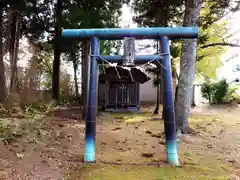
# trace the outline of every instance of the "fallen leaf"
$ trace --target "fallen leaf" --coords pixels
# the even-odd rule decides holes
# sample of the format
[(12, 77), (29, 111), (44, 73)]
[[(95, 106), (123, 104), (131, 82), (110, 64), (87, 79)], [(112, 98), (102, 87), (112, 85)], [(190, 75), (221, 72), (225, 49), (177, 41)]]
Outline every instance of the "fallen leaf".
[(117, 128), (112, 129), (112, 131), (116, 131), (122, 129), (119, 127), (115, 127)]
[(152, 132), (148, 130), (145, 130), (145, 133), (148, 134), (152, 134)]
[(20, 153), (16, 153), (16, 156), (21, 159), (24, 157), (24, 154)]
[(154, 156), (154, 153), (142, 153), (142, 156), (148, 158), (150, 158)]

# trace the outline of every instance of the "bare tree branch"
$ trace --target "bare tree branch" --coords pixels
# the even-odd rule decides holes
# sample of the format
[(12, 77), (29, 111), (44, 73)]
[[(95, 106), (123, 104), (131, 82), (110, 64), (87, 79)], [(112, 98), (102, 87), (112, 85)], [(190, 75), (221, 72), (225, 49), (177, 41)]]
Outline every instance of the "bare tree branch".
[(201, 49), (215, 46), (225, 46), (236, 47), (240, 47), (240, 44), (236, 44), (232, 43), (220, 42), (222, 43), (213, 43), (201, 46), (200, 48), (203, 48)]

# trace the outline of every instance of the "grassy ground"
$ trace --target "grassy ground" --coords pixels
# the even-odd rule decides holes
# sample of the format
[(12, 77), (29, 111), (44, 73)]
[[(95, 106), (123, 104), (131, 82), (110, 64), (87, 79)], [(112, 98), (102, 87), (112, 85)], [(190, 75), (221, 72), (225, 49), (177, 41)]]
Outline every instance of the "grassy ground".
[(19, 118), (2, 118), (0, 152), (0, 179), (4, 179), (15, 180), (19, 179), (30, 180), (45, 180), (49, 179), (54, 180), (62, 179), (71, 180), (165, 180), (177, 179), (192, 180), (201, 179), (205, 180), (236, 179), (240, 179), (240, 119), (238, 115), (239, 107), (227, 107), (212, 107), (196, 108), (192, 113), (190, 120), (190, 126), (198, 132), (194, 135), (182, 136), (178, 138), (179, 155), (181, 167), (169, 167), (166, 163), (163, 127), (163, 121), (158, 117), (152, 117), (150, 107), (145, 108), (142, 113), (134, 114), (135, 113), (113, 114), (103, 113), (98, 117), (97, 132), (97, 154), (96, 152), (97, 163), (88, 165), (82, 163), (84, 142), (84, 124), (81, 120), (79, 109), (61, 109), (55, 112), (50, 115)]
[[(200, 179), (204, 180), (209, 179), (214, 180), (227, 179), (227, 176), (223, 176), (225, 175), (223, 170), (218, 171), (214, 169), (207, 168), (203, 168), (191, 166), (186, 166), (181, 168), (167, 167), (153, 167), (119, 166), (104, 166), (98, 165), (100, 166), (96, 166), (85, 169), (84, 170), (80, 169), (77, 171), (84, 171), (85, 175), (84, 179), (89, 180), (121, 180), (125, 179), (130, 180), (140, 180), (144, 179), (151, 180), (177, 180), (175, 179), (184, 180), (189, 180)], [(68, 179), (77, 179), (80, 177), (78, 173), (77, 175), (73, 175)], [(91, 172), (87, 173), (85, 171), (89, 171)]]

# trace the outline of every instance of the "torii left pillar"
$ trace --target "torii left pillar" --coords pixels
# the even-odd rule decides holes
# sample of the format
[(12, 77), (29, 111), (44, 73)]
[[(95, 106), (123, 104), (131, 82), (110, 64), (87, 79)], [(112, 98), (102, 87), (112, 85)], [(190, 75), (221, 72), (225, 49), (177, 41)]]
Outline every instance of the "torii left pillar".
[(98, 38), (94, 37), (92, 38), (91, 39), (91, 64), (89, 81), (92, 83), (89, 83), (89, 89), (88, 98), (89, 98), (87, 114), (86, 121), (85, 137), (84, 158), (84, 162), (89, 162), (93, 163), (96, 162), (95, 152), (96, 148), (95, 146), (96, 132), (96, 120), (97, 110), (98, 80), (98, 76), (99, 70), (98, 66), (97, 57), (99, 54), (100, 48), (99, 50), (100, 43)]

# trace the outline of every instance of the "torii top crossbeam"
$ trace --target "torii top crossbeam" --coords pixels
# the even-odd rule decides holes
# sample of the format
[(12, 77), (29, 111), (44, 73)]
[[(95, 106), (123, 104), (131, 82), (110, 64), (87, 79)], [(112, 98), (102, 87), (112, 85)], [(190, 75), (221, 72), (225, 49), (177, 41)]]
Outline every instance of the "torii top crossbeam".
[(63, 37), (69, 38), (84, 39), (85, 39), (93, 37), (98, 37), (99, 39), (108, 40), (117, 40), (122, 39), (125, 37), (134, 37), (137, 39), (157, 39), (161, 37), (162, 36), (167, 36), (170, 38), (197, 38), (198, 31), (198, 27), (156, 27), (152, 28), (116, 28), (94, 29), (64, 29), (62, 33)]

